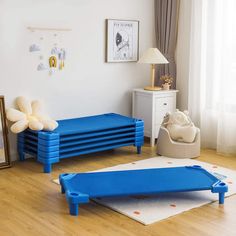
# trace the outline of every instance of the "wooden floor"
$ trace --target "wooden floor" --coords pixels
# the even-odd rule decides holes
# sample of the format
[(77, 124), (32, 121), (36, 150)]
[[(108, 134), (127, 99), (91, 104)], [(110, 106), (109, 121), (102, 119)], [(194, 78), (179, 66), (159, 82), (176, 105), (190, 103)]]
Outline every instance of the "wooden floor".
[[(60, 194), (60, 189), (58, 185), (52, 183), (52, 179), (57, 178), (60, 173), (65, 172), (69, 172), (90, 171), (123, 163), (127, 163), (155, 156), (155, 150), (151, 148), (146, 144), (141, 155), (137, 155), (133, 147), (119, 149), (102, 153), (67, 159), (62, 161), (54, 166), (52, 174), (42, 174), (42, 165), (38, 163), (33, 159), (29, 159), (24, 162), (15, 162), (11, 168), (0, 170), (0, 236), (14, 235), (21, 236), (32, 235), (36, 236), (67, 235), (94, 236), (98, 235), (103, 236), (135, 236), (139, 235), (146, 236), (157, 236), (161, 235), (165, 236), (180, 235), (192, 236), (217, 235), (231, 236), (236, 235), (236, 196), (232, 196), (226, 199), (224, 207), (214, 203), (200, 207), (148, 226), (143, 225), (122, 215), (104, 207), (93, 203), (80, 206), (80, 217), (73, 217), (68, 214), (68, 207), (64, 195)], [(236, 170), (236, 157), (227, 157), (216, 155), (214, 151), (210, 150), (203, 150), (201, 155), (200, 160), (216, 164)]]

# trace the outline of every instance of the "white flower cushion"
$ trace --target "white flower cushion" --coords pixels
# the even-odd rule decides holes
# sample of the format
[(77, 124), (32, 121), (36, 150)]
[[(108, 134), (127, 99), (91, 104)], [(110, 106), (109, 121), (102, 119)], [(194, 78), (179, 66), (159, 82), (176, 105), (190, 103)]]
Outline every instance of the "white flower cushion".
[(19, 133), (25, 130), (25, 129), (29, 128), (36, 131), (43, 130), (51, 131), (57, 128), (58, 127), (58, 123), (50, 118), (49, 116), (43, 113), (41, 103), (38, 101), (33, 101), (32, 103), (27, 99), (24, 97), (19, 97), (16, 99), (16, 103), (19, 109), (20, 110), (17, 110), (13, 108), (8, 109), (6, 115), (7, 113), (7, 119), (10, 121), (15, 122), (11, 127), (11, 131), (14, 133)]

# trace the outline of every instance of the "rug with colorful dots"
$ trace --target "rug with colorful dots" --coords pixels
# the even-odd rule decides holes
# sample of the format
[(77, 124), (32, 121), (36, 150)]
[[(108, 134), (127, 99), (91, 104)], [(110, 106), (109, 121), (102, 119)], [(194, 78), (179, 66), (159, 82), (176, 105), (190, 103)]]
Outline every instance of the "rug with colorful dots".
[[(201, 206), (218, 200), (218, 194), (212, 194), (211, 191), (197, 191), (193, 192), (173, 193), (151, 195), (140, 195), (128, 197), (110, 198), (101, 198), (93, 199), (94, 201), (131, 218), (145, 225), (148, 225), (167, 218)], [(199, 165), (207, 170), (223, 181), (228, 184), (229, 190), (226, 194), (227, 197), (236, 193), (236, 171), (221, 167), (222, 166), (213, 165), (208, 163), (190, 159), (176, 159), (164, 157), (155, 157), (126, 164), (122, 164), (116, 166), (98, 170), (96, 171), (109, 171), (152, 168), (161, 168), (194, 165)], [(227, 198), (224, 203), (227, 204)], [(57, 180), (53, 181), (57, 183)]]

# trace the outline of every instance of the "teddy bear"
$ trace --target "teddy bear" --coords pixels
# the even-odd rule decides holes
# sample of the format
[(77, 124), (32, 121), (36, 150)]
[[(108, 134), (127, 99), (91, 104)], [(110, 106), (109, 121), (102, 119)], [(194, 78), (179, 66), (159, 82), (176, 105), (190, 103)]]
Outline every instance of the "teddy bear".
[(16, 104), (19, 110), (12, 108), (8, 109), (6, 112), (7, 119), (12, 122), (16, 122), (10, 128), (13, 133), (19, 133), (23, 131), (28, 128), (35, 131), (45, 130), (46, 131), (52, 131), (58, 127), (58, 123), (43, 112), (42, 105), (39, 101), (36, 100), (31, 102), (26, 98), (22, 96), (16, 98)]
[(171, 113), (167, 113), (164, 119), (162, 124), (166, 127), (169, 132), (171, 139), (176, 141), (190, 143), (194, 142), (195, 136), (196, 138), (197, 129), (194, 124), (191, 120), (187, 111), (182, 112), (177, 109), (175, 112)]

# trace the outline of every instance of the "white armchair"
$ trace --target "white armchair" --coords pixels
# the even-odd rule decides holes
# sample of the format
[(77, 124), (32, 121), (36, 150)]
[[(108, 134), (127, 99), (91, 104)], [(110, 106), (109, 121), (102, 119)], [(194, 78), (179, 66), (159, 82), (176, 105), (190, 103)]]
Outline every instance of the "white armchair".
[(157, 143), (157, 154), (168, 157), (179, 158), (194, 158), (200, 156), (200, 129), (197, 128), (197, 133), (194, 142), (191, 143), (179, 142), (172, 140), (170, 136), (169, 131), (162, 125), (160, 129), (158, 138)]

